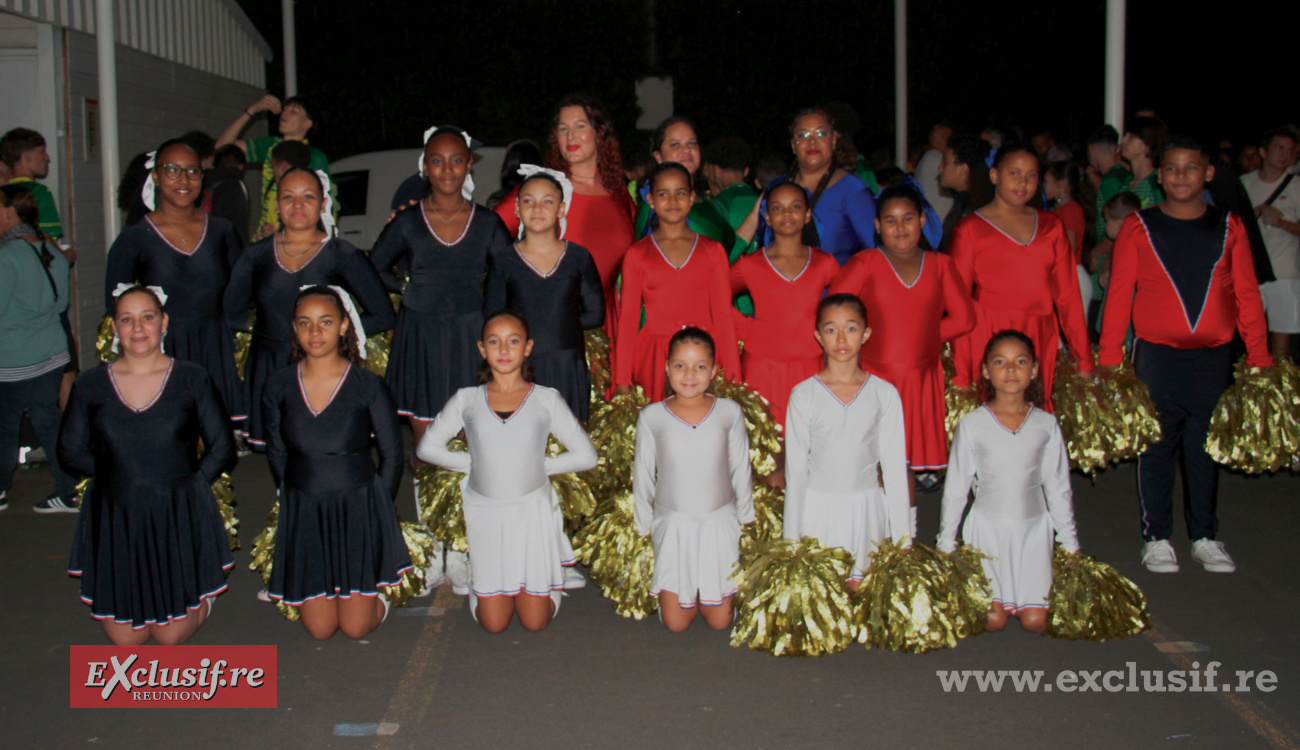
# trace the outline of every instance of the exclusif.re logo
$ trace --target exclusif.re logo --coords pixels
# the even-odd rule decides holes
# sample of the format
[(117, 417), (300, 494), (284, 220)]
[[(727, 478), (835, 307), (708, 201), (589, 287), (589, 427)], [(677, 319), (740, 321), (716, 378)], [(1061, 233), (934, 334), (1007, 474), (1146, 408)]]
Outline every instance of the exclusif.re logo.
[(276, 706), (277, 654), (275, 646), (73, 646), (71, 650), (69, 679), (70, 707), (197, 707), (251, 708)]

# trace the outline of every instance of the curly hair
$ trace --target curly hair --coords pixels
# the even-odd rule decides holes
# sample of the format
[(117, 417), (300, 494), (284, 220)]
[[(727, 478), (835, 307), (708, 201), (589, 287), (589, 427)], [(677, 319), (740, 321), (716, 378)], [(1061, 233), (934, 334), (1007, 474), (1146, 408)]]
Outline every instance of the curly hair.
[(545, 166), (562, 172), (567, 176), (571, 175), (571, 167), (560, 151), (557, 134), (559, 114), (565, 108), (577, 106), (582, 108), (596, 134), (597, 170), (602, 187), (610, 195), (626, 194), (621, 149), (612, 122), (598, 102), (591, 98), (579, 95), (572, 95), (563, 99), (556, 108), (548, 135), (548, 152)]
[[(356, 330), (340, 296), (335, 290), (327, 286), (314, 285), (300, 291), (294, 303), (295, 312), (304, 299), (311, 297), (323, 297), (329, 300), (336, 310), (340, 319), (348, 322), (347, 329), (340, 339), (338, 353), (354, 365), (361, 365), (360, 346)], [(307, 356), (296, 335), (291, 340), (290, 364), (296, 364)]]
[[(1018, 330), (1010, 329), (1004, 329), (993, 334), (986, 345), (981, 361), (986, 363), (997, 344), (1007, 340), (1015, 340), (1024, 345), (1034, 363), (1038, 364), (1038, 359), (1033, 341), (1024, 333)], [(1024, 397), (1027, 402), (1038, 408), (1043, 408), (1045, 403), (1045, 390), (1041, 372), (1033, 377), (1024, 393)], [(991, 381), (981, 372), (978, 387), (979, 397), (983, 402), (991, 401), (996, 395)]]

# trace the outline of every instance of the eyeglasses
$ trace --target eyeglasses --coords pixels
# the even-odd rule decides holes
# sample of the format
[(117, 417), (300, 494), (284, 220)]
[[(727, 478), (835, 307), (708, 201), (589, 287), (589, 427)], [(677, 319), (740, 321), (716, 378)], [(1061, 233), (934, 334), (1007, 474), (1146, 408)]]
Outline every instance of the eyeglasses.
[(175, 181), (179, 179), (182, 173), (190, 179), (201, 179), (203, 170), (199, 167), (182, 167), (177, 164), (163, 164), (158, 167), (169, 180)]
[(814, 131), (803, 130), (798, 131), (794, 134), (795, 138), (802, 140), (806, 140), (810, 138), (815, 137), (820, 139), (830, 137), (831, 131), (824, 129), (818, 129)]

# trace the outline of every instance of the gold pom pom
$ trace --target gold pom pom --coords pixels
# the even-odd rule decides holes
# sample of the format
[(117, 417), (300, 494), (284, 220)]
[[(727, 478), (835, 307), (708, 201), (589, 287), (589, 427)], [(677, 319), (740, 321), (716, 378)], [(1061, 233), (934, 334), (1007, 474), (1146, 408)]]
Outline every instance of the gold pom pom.
[(406, 606), (414, 596), (424, 589), (424, 573), (434, 553), (436, 542), (430, 531), (422, 525), (399, 520), (401, 530), (413, 567), (402, 574), (401, 581), (395, 586), (380, 586), (381, 592), (387, 597), (391, 606), (396, 607)]
[(719, 374), (712, 384), (717, 396), (737, 402), (745, 418), (750, 450), (750, 457), (753, 476), (760, 477), (770, 474), (777, 469), (777, 459), (782, 449), (780, 426), (775, 422), (770, 404), (764, 397), (746, 384), (727, 380), (719, 367)]
[(737, 608), (737, 619), (732, 631), (731, 646), (744, 646), (779, 656), (818, 656), (845, 650), (856, 638), (852, 607), (845, 581), (852, 567), (852, 557), (844, 549), (824, 547), (813, 537), (805, 537), (797, 543), (781, 538), (752, 544), (733, 576), (740, 589), (732, 605)]
[[(380, 333), (368, 335), (365, 346), (367, 356), (362, 362), (363, 366), (368, 370), (382, 377), (386, 375), (391, 347), (392, 339), (394, 331), (390, 329)], [(399, 310), (403, 295), (390, 293), (389, 297), (394, 310)], [(395, 271), (395, 273), (401, 274), (400, 279), (405, 287), (405, 272)]]
[(945, 422), (949, 442), (951, 442), (957, 426), (963, 417), (981, 407), (983, 404), (975, 387), (958, 387), (948, 381), (945, 391), (945, 405), (946, 409)]
[(1126, 352), (1118, 366), (1098, 368), (1097, 377), (1108, 394), (1120, 421), (1112, 424), (1112, 445), (1110, 457), (1112, 461), (1134, 460), (1152, 444), (1160, 439), (1161, 435), (1157, 409), (1151, 397), (1148, 387), (1138, 378)]
[(630, 492), (624, 492), (600, 502), (590, 522), (576, 533), (573, 540), (574, 551), (587, 567), (590, 577), (601, 589), (604, 596), (612, 601), (617, 614), (639, 620), (656, 611), (659, 601), (649, 593), (654, 569), (654, 551), (650, 537), (638, 534), (634, 521), (634, 502)]
[(251, 349), (252, 334), (247, 331), (236, 331), (234, 334), (234, 350), (233, 357), (237, 374), (241, 379), (245, 379), (249, 353)]
[(1044, 634), (1054, 637), (1075, 640), (1102, 641), (1110, 639), (1123, 639), (1137, 634), (1151, 626), (1145, 596), (1135, 584), (1110, 566), (1082, 553), (1070, 553), (1058, 545), (1053, 555), (1053, 581), (1048, 600), (1050, 617)]
[[(255, 536), (249, 569), (259, 574), (265, 587), (269, 585), (274, 561), (274, 554), (278, 530), (278, 522), (279, 500), (277, 499), (270, 510), (263, 529)], [(274, 601), (277, 612), (287, 620), (297, 622), (300, 618), (299, 608), (287, 605), (282, 601)]]
[(597, 498), (606, 499), (631, 490), (635, 449), (636, 423), (641, 410), (649, 402), (640, 387), (635, 387), (632, 393), (615, 395), (608, 402), (601, 400), (593, 404), (589, 420), (588, 433), (598, 453), (598, 466), (581, 474)]
[(742, 526), (741, 549), (746, 549), (757, 543), (771, 542), (782, 538), (783, 528), (784, 493), (759, 480), (752, 484), (753, 502), (755, 510), (755, 522)]
[(1212, 417), (1206, 443), (1206, 452), (1216, 461), (1230, 468), (1249, 473), (1274, 472), (1300, 460), (1300, 369), (1290, 360), (1281, 360), (1274, 366), (1262, 368), (1249, 368), (1243, 359), (1237, 363), (1235, 383), (1222, 394)]
[(604, 403), (605, 395), (609, 388), (612, 380), (610, 361), (610, 340), (606, 332), (601, 328), (595, 328), (586, 330), (584, 335), (586, 363), (591, 373), (591, 391), (590, 396), (593, 413), (596, 405)]
[(96, 334), (96, 352), (101, 362), (108, 363), (117, 359), (119, 354), (112, 352), (112, 341), (114, 337), (112, 326), (112, 314), (106, 313), (102, 318)]
[[(450, 549), (463, 552), (468, 550), (463, 509), (463, 501), (460, 485), (466, 474), (432, 466), (423, 466), (416, 471), (415, 477), (417, 501), (422, 519), (436, 538), (444, 542)], [(463, 452), (469, 450), (464, 440), (454, 438), (447, 443), (448, 450)]]
[[(910, 548), (902, 548), (891, 540), (883, 540), (872, 554), (871, 562), (857, 590), (854, 622), (858, 629), (858, 640), (868, 647), (915, 653), (956, 646), (957, 640), (983, 631), (990, 594), (985, 595), (980, 589), (989, 586), (981, 570), (975, 575), (969, 553), (961, 562), (925, 543), (915, 541)], [(984, 602), (983, 612), (971, 611)]]
[[(565, 532), (572, 535), (595, 510), (596, 500), (591, 489), (581, 476), (575, 472), (550, 476), (550, 481), (565, 520)], [(553, 435), (549, 435), (546, 450), (548, 457), (556, 457), (567, 450)]]
[(212, 485), (212, 489), (227, 533), (231, 551), (238, 551), (240, 547), (238, 536), (238, 530), (239, 522), (236, 510), (236, 502), (232, 483), (228, 473), (222, 473)]
[(1063, 348), (1059, 354), (1051, 399), (1067, 448), (1072, 467), (1090, 475), (1114, 462), (1134, 458), (1160, 435), (1157, 413), (1147, 388), (1137, 377), (1129, 364), (1099, 368), (1093, 379), (1081, 374), (1067, 352)]

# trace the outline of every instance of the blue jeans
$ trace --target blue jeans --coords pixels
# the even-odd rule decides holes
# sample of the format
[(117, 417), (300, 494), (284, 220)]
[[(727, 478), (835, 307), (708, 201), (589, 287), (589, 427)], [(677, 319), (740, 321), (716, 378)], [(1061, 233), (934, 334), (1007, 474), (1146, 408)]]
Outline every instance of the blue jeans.
[(57, 456), (58, 436), (61, 417), (58, 404), (60, 386), (63, 375), (62, 367), (30, 379), (14, 382), (0, 382), (0, 491), (7, 491), (12, 485), (12, 479), (18, 460), (20, 426), (24, 409), (28, 412), (32, 424), (46, 452), (48, 463), (56, 478), (55, 492), (62, 497), (70, 497), (76, 493), (76, 481), (62, 470)]

